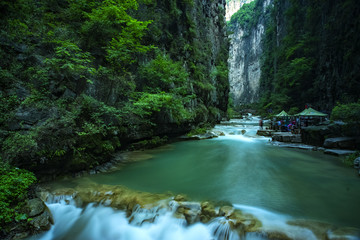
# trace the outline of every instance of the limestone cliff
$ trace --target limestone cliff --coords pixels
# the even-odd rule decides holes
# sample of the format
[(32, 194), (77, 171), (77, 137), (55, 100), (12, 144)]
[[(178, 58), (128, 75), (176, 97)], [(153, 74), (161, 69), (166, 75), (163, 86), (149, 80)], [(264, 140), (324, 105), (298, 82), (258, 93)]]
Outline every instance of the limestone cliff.
[(243, 104), (247, 104), (255, 102), (259, 99), (259, 94), (261, 70), (260, 61), (262, 54), (262, 39), (264, 35), (268, 6), (273, 2), (270, 0), (265, 1), (257, 1), (262, 4), (255, 9), (259, 12), (254, 20), (254, 26), (243, 25), (239, 22), (235, 22), (229, 29), (233, 32), (230, 36), (230, 46), (228, 63), (229, 65), (229, 73), (230, 95), (233, 100), (234, 106), (236, 107)]
[(245, 3), (249, 3), (255, 0), (229, 0), (227, 1), (226, 2), (226, 20), (228, 21), (230, 20), (232, 15), (238, 11)]

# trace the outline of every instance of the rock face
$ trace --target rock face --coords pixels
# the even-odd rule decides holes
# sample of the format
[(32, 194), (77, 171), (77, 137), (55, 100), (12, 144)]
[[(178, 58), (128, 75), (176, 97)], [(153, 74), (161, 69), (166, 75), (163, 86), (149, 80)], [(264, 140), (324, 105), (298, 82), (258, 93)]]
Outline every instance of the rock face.
[(40, 198), (34, 198), (36, 199), (31, 199), (29, 200), (27, 205), (29, 210), (29, 217), (33, 219), (28, 223), (33, 227), (33, 228), (35, 232), (39, 232), (49, 230), (51, 226), (54, 222), (51, 213), (47, 207), (44, 203)]
[(230, 20), (232, 15), (238, 11), (245, 3), (249, 3), (255, 0), (230, 0), (226, 2), (226, 20), (228, 21)]
[(358, 148), (357, 143), (357, 139), (353, 137), (340, 137), (336, 138), (329, 138), (324, 141), (324, 147), (327, 148), (332, 148), (349, 149), (356, 149)]
[(257, 24), (252, 28), (248, 30), (240, 27), (240, 25), (236, 24), (232, 28), (233, 34), (229, 36), (230, 40), (229, 59), (228, 58), (229, 72), (230, 95), (233, 99), (234, 106), (256, 102), (259, 98), (260, 80), (261, 73), (260, 64), (260, 60), (262, 53), (262, 39), (264, 35), (266, 19), (265, 15), (268, 7), (273, 1), (268, 0), (263, 2), (261, 13), (257, 20)]

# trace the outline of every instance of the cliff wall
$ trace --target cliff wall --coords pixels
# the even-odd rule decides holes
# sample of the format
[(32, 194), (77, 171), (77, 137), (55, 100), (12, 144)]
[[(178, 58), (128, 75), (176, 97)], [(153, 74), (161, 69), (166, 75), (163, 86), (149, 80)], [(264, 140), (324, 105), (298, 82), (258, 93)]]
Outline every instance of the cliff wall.
[(251, 17), (253, 22), (251, 25), (240, 21), (234, 20), (230, 23), (230, 30), (233, 33), (229, 36), (230, 40), (229, 59), (228, 58), (229, 70), (230, 95), (233, 100), (234, 106), (237, 107), (243, 104), (247, 104), (257, 102), (259, 99), (260, 92), (261, 60), (263, 51), (262, 40), (264, 36), (265, 27), (267, 23), (268, 10), (268, 6), (270, 6), (272, 1), (268, 0), (269, 1), (258, 1), (258, 3), (253, 3), (254, 6), (252, 10)]
[(155, 146), (164, 142), (169, 137), (185, 133), (198, 126), (211, 125), (221, 120), (227, 111), (228, 91), (227, 69), (228, 41), (226, 36), (225, 1), (198, 0), (102, 1), (36, 1), (18, 1), (0, 1), (1, 13), (0, 22), (3, 27), (0, 36), (0, 73), (1, 77), (0, 90), (0, 144), (3, 160), (13, 165), (31, 170), (40, 175), (56, 175), (93, 168), (111, 159), (112, 154), (120, 149), (133, 148), (133, 142), (138, 146)]

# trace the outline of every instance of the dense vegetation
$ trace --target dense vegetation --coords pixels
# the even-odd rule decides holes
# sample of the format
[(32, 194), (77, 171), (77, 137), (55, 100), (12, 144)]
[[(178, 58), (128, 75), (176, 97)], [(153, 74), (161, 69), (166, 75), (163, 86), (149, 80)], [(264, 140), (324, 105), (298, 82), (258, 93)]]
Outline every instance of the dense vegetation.
[(31, 173), (25, 170), (21, 170), (16, 168), (11, 167), (7, 164), (0, 162), (0, 236), (2, 236), (3, 232), (9, 231), (8, 227), (10, 223), (16, 222), (18, 224), (24, 223), (28, 220), (28, 216), (26, 215), (26, 211), (24, 211), (25, 201), (27, 198), (27, 192), (29, 188), (36, 180), (35, 176)]
[(360, 20), (359, 16), (360, 8), (356, 0), (336, 1), (337, 0), (324, 1), (294, 0), (274, 0), (267, 10), (263, 9), (264, 0), (255, 0), (249, 4), (245, 4), (237, 13), (233, 15), (228, 25), (230, 29), (235, 26), (240, 27), (245, 31), (244, 37), (248, 37), (250, 33), (260, 21), (265, 24), (265, 33), (263, 39), (263, 52), (261, 61), (260, 100), (257, 107), (264, 116), (270, 112), (279, 112), (284, 109), (293, 113), (299, 112), (304, 108), (305, 104), (310, 105), (329, 114), (336, 103), (347, 104), (358, 102), (360, 86), (359, 55), (360, 49), (359, 32)]
[(221, 4), (191, 0), (142, 0), (138, 2), (134, 0), (24, 0), (8, 1), (0, 1), (1, 16), (0, 49), (1, 62), (0, 67), (0, 146), (4, 161), (34, 171), (39, 174), (55, 175), (67, 172), (74, 172), (95, 167), (109, 159), (112, 153), (121, 148), (146, 145), (155, 146), (163, 142), (167, 135), (181, 134), (190, 131), (194, 126), (218, 121), (226, 113), (228, 94), (227, 69), (227, 42), (224, 32), (224, 9)]
[(260, 92), (262, 96), (260, 104), (263, 111), (271, 108), (277, 111), (294, 108), (303, 109), (304, 104), (311, 104), (316, 108), (330, 113), (336, 102), (347, 103), (357, 102), (360, 88), (359, 53), (360, 49), (359, 32), (360, 20), (359, 16), (360, 8), (358, 2), (354, 0), (338, 1), (333, 0), (325, 1), (289, 0), (275, 0), (266, 29), (264, 44), (264, 52), (262, 65), (261, 88)]
[(245, 3), (237, 12), (232, 15), (230, 21), (227, 23), (230, 30), (234, 28), (234, 27), (238, 27), (242, 28), (245, 32), (249, 32), (257, 23), (261, 13), (261, 8), (260, 4), (263, 2), (259, 1), (253, 1), (249, 3)]

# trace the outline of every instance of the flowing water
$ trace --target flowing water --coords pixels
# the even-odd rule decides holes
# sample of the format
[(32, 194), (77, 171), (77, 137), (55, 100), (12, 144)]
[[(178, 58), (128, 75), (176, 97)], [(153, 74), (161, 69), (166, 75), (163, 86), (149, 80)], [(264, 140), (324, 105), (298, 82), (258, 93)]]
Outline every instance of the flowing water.
[[(58, 182), (57, 186), (74, 186), (83, 180), (110, 185), (123, 185), (136, 190), (158, 193), (170, 191), (175, 194), (185, 194), (194, 200), (228, 201), (237, 208), (255, 215), (266, 225), (282, 227), (288, 219), (312, 219), (331, 223), (339, 226), (360, 227), (360, 180), (356, 175), (354, 170), (343, 166), (340, 159), (318, 152), (283, 148), (270, 144), (268, 138), (256, 137), (257, 119), (253, 121), (235, 121), (216, 126), (215, 130), (223, 131), (225, 135), (214, 139), (198, 141), (186, 141), (174, 143), (165, 147), (133, 154), (137, 158), (143, 158), (148, 160), (133, 162), (114, 172), (95, 175), (77, 180)], [(168, 212), (158, 213), (155, 223), (138, 226), (128, 223), (124, 213), (107, 207), (94, 207), (90, 205), (84, 210), (71, 205), (54, 203), (48, 205), (53, 213), (56, 224), (42, 239), (203, 239), (222, 239), (222, 234), (227, 234), (228, 239), (239, 239), (238, 235), (230, 233), (224, 219), (213, 220), (222, 224), (197, 224), (187, 227), (177, 219), (173, 218)], [(264, 239), (264, 237), (254, 234), (247, 234), (243, 239)], [(302, 239), (312, 239), (309, 236)]]

